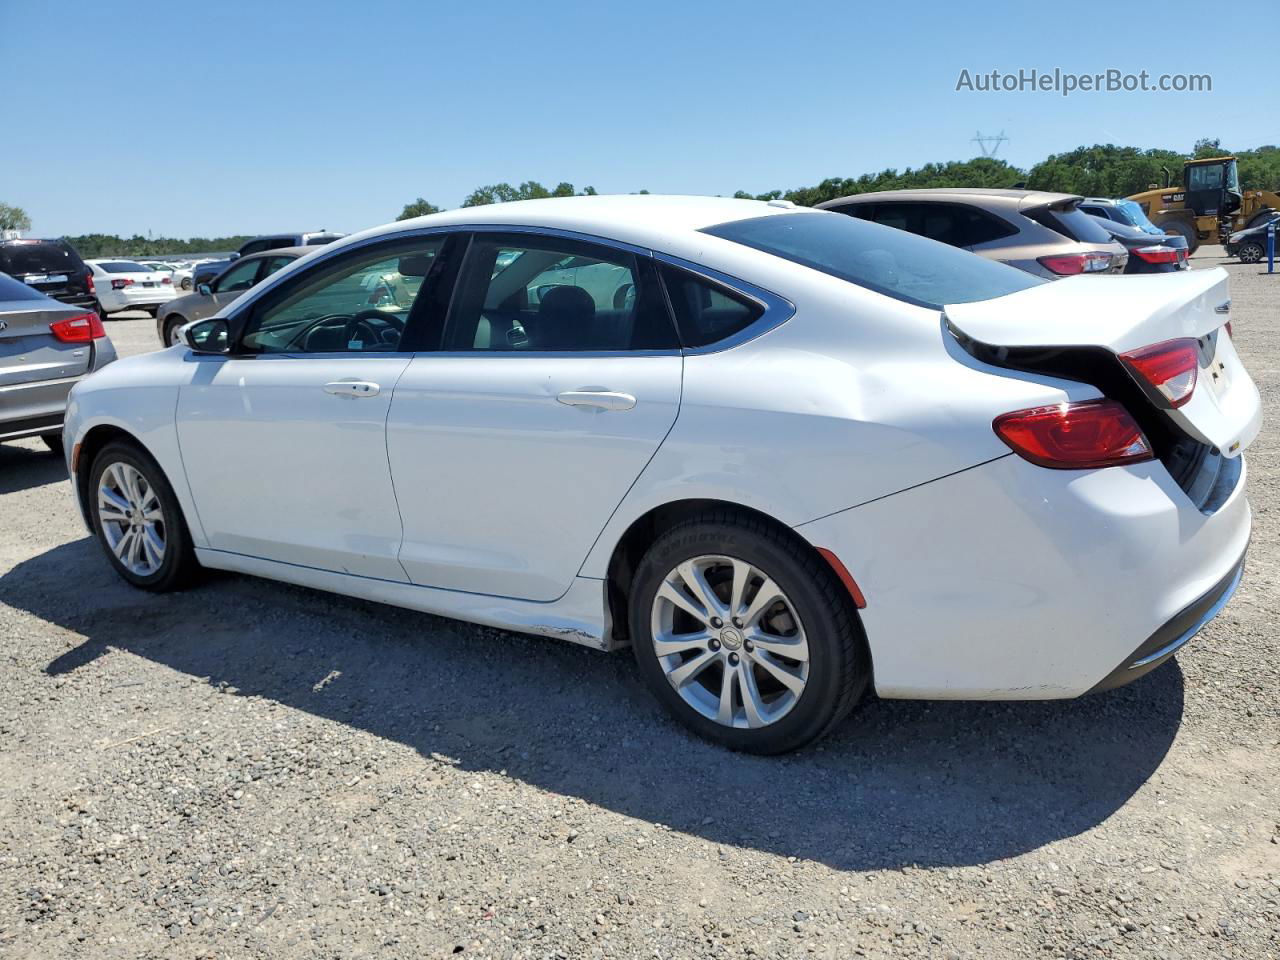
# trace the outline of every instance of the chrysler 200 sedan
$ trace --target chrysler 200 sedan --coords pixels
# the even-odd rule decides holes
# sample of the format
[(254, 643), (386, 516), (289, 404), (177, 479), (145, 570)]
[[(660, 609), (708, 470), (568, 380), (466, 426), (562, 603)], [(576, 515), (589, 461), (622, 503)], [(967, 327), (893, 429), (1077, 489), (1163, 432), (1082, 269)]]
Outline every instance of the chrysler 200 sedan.
[(724, 198), (600, 197), (510, 203), (438, 214), (352, 235), (294, 261), (207, 319), (185, 325), (177, 346), (115, 363), (73, 390), (66, 451), (81, 512), (115, 570), (132, 585), (161, 592), (187, 582), (201, 567), (230, 570), (607, 649), (629, 644), (653, 694), (695, 732), (736, 749), (767, 753), (797, 748), (840, 722), (870, 684), (882, 698), (1064, 699), (1124, 683), (1163, 663), (1227, 602), (1240, 578), (1251, 525), (1242, 452), (1260, 429), (1260, 399), (1231, 342), (1226, 273), (1220, 269), (1147, 277), (1079, 277), (1053, 282), (922, 237), (840, 214)]

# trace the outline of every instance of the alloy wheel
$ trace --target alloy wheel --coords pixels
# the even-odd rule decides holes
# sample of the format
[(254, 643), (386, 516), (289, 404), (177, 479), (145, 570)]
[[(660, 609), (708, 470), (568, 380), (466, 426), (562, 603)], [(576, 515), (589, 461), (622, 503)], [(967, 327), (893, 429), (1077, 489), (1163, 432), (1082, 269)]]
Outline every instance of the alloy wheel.
[(139, 577), (147, 577), (157, 572), (163, 563), (166, 549), (166, 523), (158, 492), (143, 473), (128, 463), (118, 461), (108, 465), (100, 477), (97, 493), (98, 517), (107, 545), (120, 563), (130, 572)]
[(809, 680), (810, 662), (808, 642), (794, 604), (767, 573), (742, 559), (709, 555), (686, 560), (668, 573), (656, 593), (651, 610), (651, 641), (666, 679), (685, 702), (702, 715), (728, 728), (760, 728), (778, 721), (796, 706)]

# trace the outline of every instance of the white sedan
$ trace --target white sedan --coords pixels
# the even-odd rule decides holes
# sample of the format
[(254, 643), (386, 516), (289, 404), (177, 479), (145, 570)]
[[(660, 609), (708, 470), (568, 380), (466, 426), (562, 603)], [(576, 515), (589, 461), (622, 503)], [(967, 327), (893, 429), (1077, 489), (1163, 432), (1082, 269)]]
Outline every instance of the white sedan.
[(164, 274), (168, 274), (175, 288), (189, 291), (192, 287), (192, 266), (184, 262), (152, 261), (139, 261), (144, 267)]
[(105, 316), (126, 310), (143, 309), (154, 316), (159, 307), (178, 295), (170, 273), (155, 270), (135, 261), (119, 259), (94, 259), (86, 261), (92, 273), (94, 291), (98, 302), (100, 315)]
[(240, 572), (607, 649), (630, 645), (652, 693), (695, 732), (736, 749), (776, 753), (808, 743), (845, 717), (869, 685), (883, 698), (1064, 699), (1127, 682), (1162, 664), (1227, 602), (1240, 578), (1251, 524), (1242, 452), (1260, 429), (1260, 399), (1231, 342), (1224, 270), (1143, 277), (1076, 277), (1052, 283), (949, 246), (841, 214), (724, 198), (600, 197), (507, 203), (398, 222), (319, 247), (183, 332), (180, 345), (116, 363), (75, 387), (66, 419), (67, 455), (81, 512), (119, 575), (144, 590), (172, 590), (206, 567)]

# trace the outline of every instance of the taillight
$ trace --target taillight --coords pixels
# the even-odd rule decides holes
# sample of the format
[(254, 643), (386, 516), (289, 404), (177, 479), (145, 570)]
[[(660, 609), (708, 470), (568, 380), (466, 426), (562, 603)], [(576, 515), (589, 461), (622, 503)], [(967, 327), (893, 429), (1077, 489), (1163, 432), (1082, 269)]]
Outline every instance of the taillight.
[(1233, 338), (1233, 334), (1231, 322), (1229, 321), (1225, 323), (1225, 329), (1228, 335)]
[(1112, 261), (1111, 253), (1091, 252), (1090, 253), (1055, 255), (1040, 257), (1038, 262), (1054, 273), (1060, 275), (1073, 275), (1085, 273), (1104, 272), (1110, 268)]
[(172, 279), (168, 276), (164, 276), (161, 280), (161, 285), (168, 284), (172, 284)]
[(111, 281), (111, 288), (114, 290), (121, 290), (133, 284), (134, 280), (127, 278), (118, 278)]
[(1033, 464), (1054, 469), (1089, 469), (1134, 463), (1152, 459), (1154, 453), (1141, 429), (1122, 405), (1109, 399), (1094, 400), (1026, 409), (1002, 415), (993, 421), (994, 432), (1016, 453)]
[(1130, 370), (1144, 383), (1155, 389), (1172, 408), (1178, 408), (1190, 400), (1196, 386), (1198, 369), (1198, 342), (1191, 338), (1178, 338), (1122, 354), (1120, 358)]
[(101, 319), (96, 313), (86, 313), (67, 318), (50, 324), (50, 330), (59, 341), (69, 343), (88, 342), (106, 335)]
[(87, 291), (89, 293), (95, 293), (95, 286), (92, 271), (86, 275)]
[(1177, 263), (1182, 259), (1182, 253), (1177, 249), (1163, 245), (1154, 245), (1131, 250), (1132, 253), (1144, 261), (1152, 264)]

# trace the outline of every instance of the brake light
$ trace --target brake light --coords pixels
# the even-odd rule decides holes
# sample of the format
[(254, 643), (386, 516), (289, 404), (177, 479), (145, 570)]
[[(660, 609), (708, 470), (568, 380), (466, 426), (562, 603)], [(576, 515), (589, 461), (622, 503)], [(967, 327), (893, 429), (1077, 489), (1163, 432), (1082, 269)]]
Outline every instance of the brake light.
[(167, 276), (162, 277), (161, 281), (160, 281), (162, 285), (167, 284), (173, 283), (171, 277)]
[(89, 293), (95, 293), (95, 286), (92, 271), (86, 275), (87, 291)]
[(1231, 322), (1227, 321), (1224, 326), (1228, 336), (1233, 338), (1233, 334)]
[(1089, 252), (1089, 253), (1056, 255), (1040, 257), (1038, 262), (1054, 273), (1060, 275), (1072, 275), (1106, 271), (1111, 267), (1112, 257), (1111, 253)]
[(1178, 338), (1122, 354), (1120, 358), (1130, 370), (1144, 383), (1155, 389), (1172, 408), (1178, 408), (1190, 400), (1196, 386), (1198, 370), (1198, 343), (1194, 338)]
[(134, 280), (127, 278), (118, 278), (111, 281), (111, 288), (114, 290), (121, 290), (133, 284)]
[(1164, 245), (1155, 245), (1135, 249), (1131, 252), (1144, 261), (1152, 264), (1177, 263), (1182, 259), (1181, 251)]
[(993, 430), (1018, 455), (1036, 465), (1056, 469), (1088, 469), (1135, 463), (1152, 459), (1154, 453), (1141, 429), (1122, 405), (1109, 398), (1026, 409), (1002, 415), (993, 421)]
[(95, 339), (105, 337), (106, 333), (100, 318), (96, 313), (87, 313), (67, 318), (50, 324), (50, 330), (59, 341), (67, 343), (75, 343), (88, 342)]

